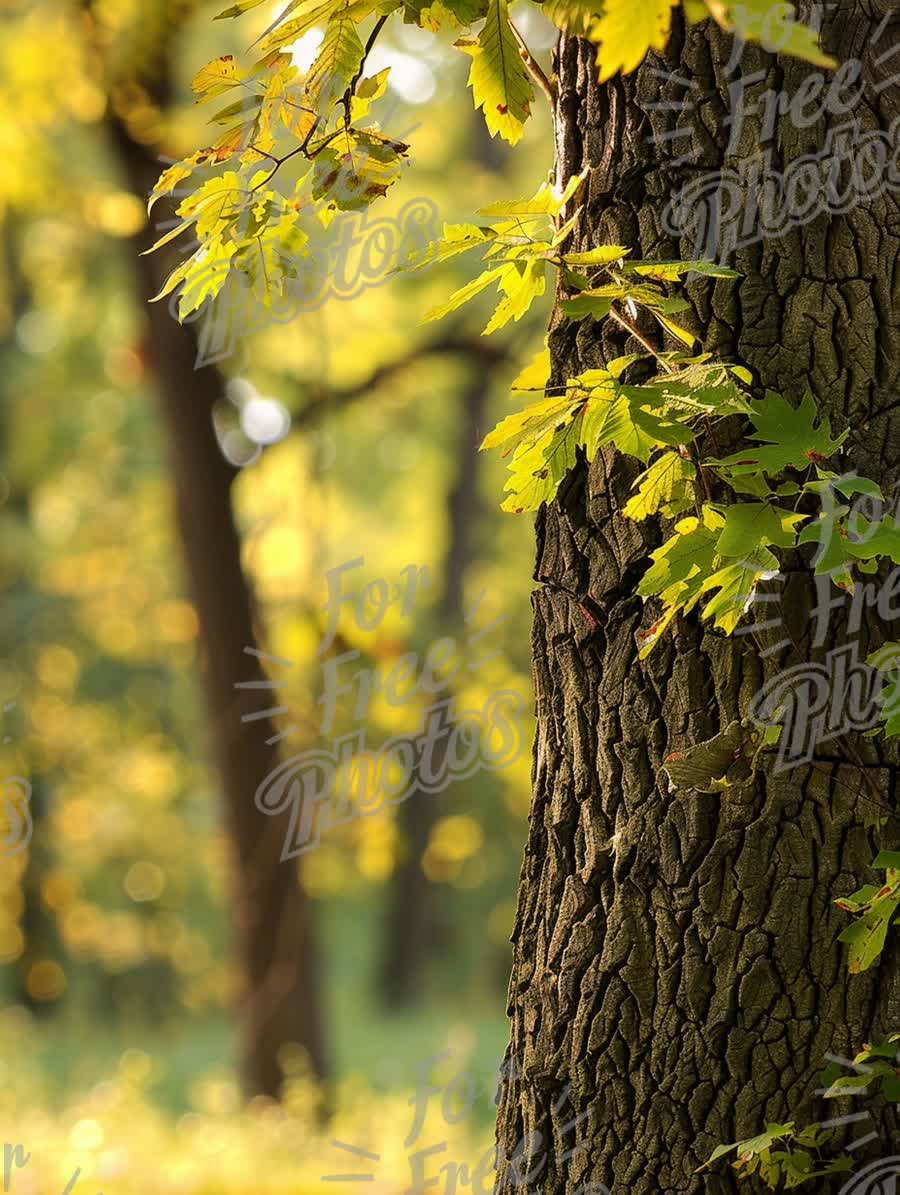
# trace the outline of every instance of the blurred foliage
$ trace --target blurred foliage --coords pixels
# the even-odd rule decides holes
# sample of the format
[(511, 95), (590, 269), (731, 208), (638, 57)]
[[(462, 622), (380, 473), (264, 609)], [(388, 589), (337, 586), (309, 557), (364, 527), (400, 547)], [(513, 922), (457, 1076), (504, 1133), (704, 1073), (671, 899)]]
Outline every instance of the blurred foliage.
[[(304, 1190), (318, 1183), (328, 1142), (311, 1129), (314, 1097), (299, 1078), (284, 1110), (239, 1111), (231, 1062), (230, 1011), (238, 986), (227, 921), (228, 853), (198, 682), (198, 623), (182, 579), (168, 460), (148, 369), (143, 315), (135, 299), (132, 241), (146, 219), (143, 198), (128, 194), (111, 151), (104, 117), (115, 109), (138, 139), (174, 159), (203, 138), (187, 82), (203, 63), (264, 29), (280, 6), (267, 3), (247, 16), (254, 29), (211, 22), (215, 6), (102, 0), (91, 30), (77, 4), (7, 2), (0, 7), (0, 156), (0, 445), (0, 565), (5, 597), (0, 613), (0, 775), (28, 777), (33, 785), (34, 836), (26, 852), (0, 859), (0, 981), (4, 1133), (33, 1153), (14, 1189), (60, 1191), (77, 1165), (84, 1191), (179, 1190), (236, 1191), (249, 1173), (261, 1190)], [(451, 264), (412, 279), (399, 277), (242, 340), (226, 362), (218, 431), (224, 453), (244, 467), (234, 490), (246, 566), (268, 628), (265, 648), (295, 664), (282, 672), (284, 724), (307, 728), (285, 741), (286, 755), (309, 748), (319, 678), (326, 568), (364, 554), (365, 577), (395, 580), (406, 564), (426, 565), (440, 579), (448, 540), (446, 501), (458, 468), (458, 403), (473, 369), (460, 354), (424, 355), (344, 405), (328, 402), (424, 344), (419, 318), (462, 274)], [(527, 749), (514, 767), (461, 782), (432, 798), (439, 811), (421, 865), (434, 893), (440, 933), (421, 1005), (400, 1020), (381, 1011), (372, 985), (385, 928), (385, 893), (401, 852), (395, 809), (342, 826), (302, 861), (302, 881), (313, 899), (327, 988), (328, 1029), (340, 1077), (355, 1074), (357, 1087), (338, 1096), (343, 1139), (364, 1143), (388, 1136), (407, 1096), (363, 1098), (380, 1066), (398, 1089), (408, 1086), (412, 1062), (459, 1037), (494, 1066), (506, 1040), (503, 1006), (515, 885), (526, 829), (531, 763)], [(465, 63), (420, 29), (402, 28), (384, 46), (413, 157), (408, 183), (449, 221), (543, 175), (551, 158), (549, 120), (536, 115), (501, 181), (479, 146), (476, 119), (448, 96), (465, 90)], [(499, 620), (488, 641), (499, 653), (456, 694), (462, 707), (480, 706), (496, 689), (515, 688), (530, 710), (529, 601), (532, 546), (528, 524), (504, 519), (486, 499), (465, 584), (467, 607), (484, 594), (477, 621)], [(395, 611), (369, 636), (342, 624), (342, 636), (378, 668), (441, 637), (434, 585), (407, 620)], [(367, 724), (374, 744), (415, 726), (423, 709), (373, 702)], [(174, 103), (161, 112), (141, 81), (171, 50)], [(515, 366), (490, 366), (491, 424), (502, 414)], [(539, 347), (550, 296), (514, 334), (520, 354)], [(297, 422), (278, 443), (266, 444), (257, 420), (274, 415)], [(497, 493), (503, 462), (484, 459), (478, 485), (486, 497)], [(399, 1140), (389, 1163), (400, 1184), (410, 1182)], [(474, 1164), (481, 1152), (460, 1140), (458, 1156)], [(390, 215), (400, 205), (389, 197), (377, 214)]]
[[(0, 1105), (6, 1144), (22, 1146), (23, 1167), (11, 1166), (10, 1190), (32, 1195), (38, 1192), (61, 1195), (77, 1170), (76, 1191), (123, 1195), (145, 1191), (221, 1193), (253, 1191), (303, 1193), (321, 1190), (324, 1175), (373, 1172), (381, 1192), (407, 1190), (418, 1172), (433, 1178), (437, 1192), (454, 1190), (452, 1169), (473, 1171), (493, 1147), (490, 1115), (498, 1080), (496, 1058), (480, 1065), (456, 1053), (430, 1071), (436, 1091), (428, 1096), (421, 1128), (416, 1131), (415, 1074), (398, 1075), (382, 1068), (380, 1083), (355, 1074), (340, 1081), (332, 1095), (333, 1113), (327, 1134), (319, 1122), (320, 1095), (304, 1074), (302, 1060), (285, 1051), (286, 1089), (281, 1105), (260, 1099), (243, 1108), (234, 1076), (221, 1067), (198, 1071), (190, 1084), (186, 1109), (176, 1118), (161, 1109), (154, 1095), (161, 1073), (159, 1058), (139, 1048), (126, 1048), (105, 1079), (85, 1091), (55, 1099), (33, 1057), (34, 1031), (22, 1009), (0, 1015), (0, 1044), (4, 1057), (16, 1056), (15, 1069), (6, 1063)], [(335, 1141), (378, 1155), (377, 1162), (335, 1147)], [(415, 1154), (442, 1146), (441, 1152), (416, 1159)], [(332, 1191), (349, 1185), (329, 1184)]]

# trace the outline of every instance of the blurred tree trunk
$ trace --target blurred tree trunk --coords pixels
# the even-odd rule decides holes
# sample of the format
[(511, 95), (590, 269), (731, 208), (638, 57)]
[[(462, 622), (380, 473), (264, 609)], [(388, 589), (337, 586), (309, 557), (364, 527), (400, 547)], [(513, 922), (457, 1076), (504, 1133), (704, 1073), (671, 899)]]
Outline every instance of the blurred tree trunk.
[(21, 883), (23, 902), (21, 926), (25, 941), (25, 949), (17, 964), (18, 1000), (34, 1013), (47, 1014), (62, 1008), (63, 1000), (36, 999), (29, 988), (29, 972), (36, 963), (49, 960), (62, 963), (63, 956), (54, 918), (48, 912), (43, 900), (44, 879), (51, 870), (54, 858), (46, 824), (50, 809), (50, 783), (44, 774), (31, 770), (27, 778), (31, 786), (30, 808), (33, 827), (31, 842), (27, 850), (27, 861)]
[[(380, 964), (379, 987), (384, 1005), (389, 1008), (409, 1007), (421, 992), (424, 968), (436, 951), (441, 933), (436, 922), (435, 889), (424, 873), (421, 861), (440, 810), (439, 795), (414, 791), (399, 808), (397, 819), (401, 853), (391, 880), (386, 904), (387, 914)], [(442, 594), (437, 609), (437, 624), (442, 634), (460, 636), (464, 626), (463, 590), (464, 574), (473, 556), (473, 538), (479, 515), (478, 484), (478, 458), (480, 442), (485, 433), (484, 417), (490, 390), (491, 374), (479, 363), (461, 396), (456, 476), (445, 505), (448, 534)], [(499, 174), (505, 159), (503, 146), (489, 134), (480, 112), (472, 113), (473, 161), (480, 167)], [(435, 759), (440, 767), (440, 755), (449, 739), (441, 739)], [(448, 925), (442, 932), (454, 932)]]
[[(51, 1013), (60, 1008), (64, 1000), (36, 1000), (29, 990), (28, 978), (32, 965), (43, 960), (60, 961), (61, 953), (55, 921), (44, 904), (42, 893), (44, 879), (52, 866), (53, 852), (47, 840), (45, 823), (49, 812), (52, 787), (50, 778), (29, 766), (25, 777), (31, 785), (30, 809), (33, 829), (20, 884), (23, 905), (20, 923), (26, 946), (15, 965), (15, 999), (35, 1013)], [(5, 292), (0, 297), (0, 368), (6, 383), (0, 408), (0, 446), (5, 447), (9, 439), (9, 422), (6, 406), (10, 401), (10, 382), (15, 370), (14, 357), (20, 352), (15, 337), (18, 320), (28, 309), (30, 298), (27, 283), (20, 267), (18, 242), (19, 230), (15, 216), (7, 212), (3, 222), (2, 259)], [(10, 642), (3, 656), (14, 659), (20, 646), (34, 641), (29, 624), (34, 616), (34, 593), (27, 563), (19, 560), (19, 573), (13, 586), (6, 590), (6, 604), (12, 619), (9, 630), (16, 643)], [(31, 518), (31, 493), (18, 488), (11, 490), (2, 510), (5, 517), (25, 526)], [(23, 749), (27, 758), (32, 754), (22, 740), (23, 709), (6, 712), (0, 708), (0, 740), (8, 736)]]
[[(716, 1145), (754, 1134), (768, 1121), (804, 1123), (864, 1108), (812, 1100), (828, 1051), (844, 1056), (900, 1026), (897, 949), (889, 942), (883, 964), (851, 977), (837, 935), (849, 922), (832, 901), (872, 878), (873, 840), (859, 767), (833, 742), (816, 763), (774, 777), (767, 768), (738, 796), (669, 793), (659, 769), (667, 753), (708, 739), (741, 714), (786, 656), (763, 661), (753, 640), (711, 632), (695, 615), (678, 621), (646, 661), (639, 660), (636, 632), (652, 620), (634, 589), (664, 534), (656, 520), (636, 524), (619, 515), (637, 471), (631, 459), (608, 452), (570, 474), (558, 498), (538, 516), (533, 635), (537, 720), (530, 829), (520, 883), (508, 1004), (515, 1078), (502, 1088), (497, 1131), (501, 1174), (516, 1151), (532, 1159), (531, 1180), (545, 1195), (569, 1195), (591, 1181), (619, 1195), (722, 1195), (743, 1189), (726, 1163), (695, 1176)], [(686, 289), (703, 347), (720, 357), (748, 362), (760, 383), (797, 402), (808, 386), (838, 429), (851, 427), (850, 464), (889, 487), (900, 469), (900, 372), (895, 313), (900, 307), (900, 237), (894, 196), (889, 193), (737, 252), (738, 282), (693, 281)], [(634, 75), (597, 84), (594, 46), (565, 37), (558, 50), (557, 179), (592, 169), (572, 250), (608, 243), (630, 246), (636, 257), (690, 258), (695, 247), (664, 230), (665, 204), (698, 169), (674, 161), (688, 152), (684, 138), (670, 139), (691, 82), (703, 107), (692, 134), (699, 164), (709, 171), (724, 166), (729, 102), (723, 70), (732, 42), (708, 21), (686, 32), (679, 21), (665, 61), (651, 57)], [(592, 322), (569, 324), (556, 315), (551, 336), (554, 384), (620, 354), (624, 341)], [(824, 44), (839, 58), (864, 58), (889, 0), (830, 7)], [(767, 85), (794, 95), (812, 67), (748, 48), (742, 70), (767, 69)], [(890, 806), (897, 755), (880, 740), (854, 741), (882, 803)], [(811, 133), (782, 118), (772, 145), (777, 170), (824, 142), (827, 117)], [(808, 564), (797, 565), (780, 608), (806, 638), (814, 593)], [(877, 92), (870, 76), (866, 99), (853, 111), (864, 129), (888, 130), (897, 112), (897, 86)], [(853, 1158), (896, 1152), (897, 1115), (876, 1110), (851, 1135), (882, 1134)], [(590, 620), (570, 594), (594, 598)], [(837, 1178), (816, 1182), (820, 1193), (841, 1188)], [(896, 26), (880, 46), (896, 45)]]
[[(232, 914), (244, 984), (240, 1010), (243, 1079), (247, 1095), (277, 1096), (283, 1078), (278, 1055), (283, 1044), (295, 1042), (307, 1050), (313, 1073), (322, 1078), (326, 1069), (318, 966), (310, 909), (295, 863), (280, 861), (290, 815), (264, 816), (256, 809), (253, 796), (259, 784), (279, 763), (279, 751), (265, 742), (277, 733), (269, 717), (243, 723), (241, 715), (259, 712), (269, 701), (265, 689), (236, 689), (236, 685), (266, 679), (257, 658), (245, 651), (262, 639), (259, 617), (241, 561), (241, 545), (232, 510), (231, 487), (237, 472), (221, 453), (213, 426), (213, 407), (223, 394), (223, 378), (213, 366), (195, 369), (197, 344), (194, 326), (179, 326), (164, 303), (148, 304), (161, 287), (171, 264), (161, 255), (137, 256), (154, 242), (153, 228), (147, 227), (133, 242), (140, 305), (147, 318), (147, 346), (169, 440), (175, 488), (177, 523), (204, 648), (204, 676), (211, 737), (223, 794), (226, 825), (233, 855)], [(152, 151), (132, 138), (122, 120), (110, 120), (114, 143), (131, 191), (145, 201), (161, 167)]]
[[(413, 1003), (420, 992), (424, 968), (438, 941), (434, 888), (423, 872), (422, 858), (440, 811), (439, 795), (415, 789), (399, 808), (397, 821), (402, 853), (392, 876), (386, 902), (387, 912), (379, 982), (383, 1001), (388, 1008), (404, 1008)], [(464, 574), (473, 554), (473, 540), (478, 521), (478, 448), (484, 433), (484, 415), (490, 384), (490, 373), (481, 370), (469, 381), (460, 399), (461, 414), (455, 482), (447, 497), (448, 548), (444, 563), (443, 588), (436, 612), (436, 623), (442, 634), (460, 637), (464, 621)], [(435, 747), (433, 767), (439, 771), (448, 739), (445, 735)]]

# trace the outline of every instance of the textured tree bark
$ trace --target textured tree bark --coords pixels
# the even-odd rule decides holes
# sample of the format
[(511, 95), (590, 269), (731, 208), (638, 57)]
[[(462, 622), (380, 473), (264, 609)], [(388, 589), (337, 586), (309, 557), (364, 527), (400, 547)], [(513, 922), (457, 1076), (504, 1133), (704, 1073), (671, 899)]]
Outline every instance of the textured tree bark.
[[(826, 1053), (847, 1054), (900, 1026), (900, 991), (894, 938), (880, 967), (851, 978), (837, 936), (849, 921), (831, 902), (872, 879), (871, 794), (890, 805), (897, 754), (870, 740), (822, 745), (813, 763), (774, 776), (770, 759), (755, 782), (735, 793), (670, 795), (659, 770), (665, 754), (704, 741), (744, 712), (768, 676), (798, 658), (811, 660), (809, 614), (815, 597), (807, 560), (788, 562), (782, 603), (763, 607), (768, 620), (777, 608), (800, 646), (760, 659), (767, 633), (726, 638), (694, 617), (681, 619), (646, 661), (639, 661), (635, 633), (655, 616), (634, 593), (650, 553), (667, 535), (655, 519), (635, 524), (619, 514), (639, 467), (628, 458), (608, 453), (572, 471), (556, 501), (538, 515), (533, 639), (537, 718), (530, 831), (520, 883), (508, 1004), (513, 1079), (502, 1087), (498, 1117), (498, 1190), (510, 1180), (514, 1155), (531, 1158), (531, 1186), (551, 1195), (602, 1183), (616, 1195), (720, 1195), (740, 1189), (726, 1164), (694, 1176), (715, 1146), (761, 1131), (767, 1121), (810, 1121), (869, 1109), (862, 1101), (823, 1106), (813, 1095)], [(698, 280), (687, 287), (704, 349), (751, 366), (758, 382), (797, 402), (808, 386), (837, 429), (852, 428), (847, 464), (892, 487), (900, 464), (896, 311), (900, 302), (900, 237), (895, 198), (888, 193), (735, 253), (740, 282)], [(591, 168), (573, 249), (608, 243), (633, 247), (635, 257), (690, 258), (694, 246), (667, 233), (661, 217), (667, 202), (697, 171), (726, 167), (729, 38), (707, 23), (687, 31), (679, 24), (664, 59), (651, 56), (634, 75), (598, 86), (591, 46), (565, 37), (558, 51), (557, 178)], [(888, 130), (898, 111), (898, 86), (875, 87), (892, 69), (873, 60), (899, 39), (896, 18), (876, 51), (870, 45), (889, 0), (843, 4), (827, 21), (823, 41), (839, 58), (860, 57), (868, 88), (852, 114), (865, 129)], [(619, 354), (624, 344), (591, 321), (571, 325), (555, 315), (550, 335), (555, 383)], [(776, 168), (820, 147), (838, 117), (830, 114), (804, 130), (781, 118), (771, 144)], [(765, 69), (765, 86), (793, 95), (813, 67), (748, 47), (742, 70)], [(852, 1153), (857, 1161), (899, 1152), (897, 1116), (876, 1109), (849, 1136), (880, 1135)], [(822, 651), (847, 639), (837, 611)], [(692, 122), (684, 100), (694, 98), (696, 119), (688, 137), (665, 137)], [(894, 818), (877, 837), (884, 848), (897, 845)], [(870, 617), (859, 634), (861, 659), (873, 627)], [(588, 593), (594, 618), (587, 619), (576, 598)], [(697, 164), (676, 164), (691, 144)], [(838, 1191), (837, 1178), (814, 1189)]]
[[(257, 644), (259, 619), (241, 561), (241, 545), (231, 506), (231, 485), (236, 473), (219, 448), (212, 421), (213, 407), (223, 394), (223, 376), (212, 366), (195, 369), (197, 346), (193, 326), (178, 326), (165, 303), (149, 304), (169, 272), (159, 255), (138, 256), (154, 242), (152, 227), (135, 237), (139, 300), (147, 314), (149, 362), (155, 375), (172, 458), (177, 522), (204, 649), (204, 677), (212, 743), (220, 775), (226, 827), (233, 854), (232, 915), (243, 982), (240, 1004), (241, 1068), (246, 1096), (263, 1094), (277, 1099), (283, 1080), (278, 1051), (289, 1042), (306, 1049), (314, 1075), (325, 1074), (325, 1052), (320, 1003), (319, 976), (310, 910), (295, 864), (280, 861), (290, 815), (262, 816), (252, 800), (259, 783), (280, 763), (278, 748), (266, 742), (276, 734), (271, 718), (242, 722), (242, 714), (258, 713), (267, 703), (266, 690), (236, 689), (236, 684), (264, 680), (259, 660), (243, 650)], [(123, 124), (113, 120), (111, 129), (123, 169), (135, 195), (147, 197), (160, 168), (154, 154), (131, 138)]]

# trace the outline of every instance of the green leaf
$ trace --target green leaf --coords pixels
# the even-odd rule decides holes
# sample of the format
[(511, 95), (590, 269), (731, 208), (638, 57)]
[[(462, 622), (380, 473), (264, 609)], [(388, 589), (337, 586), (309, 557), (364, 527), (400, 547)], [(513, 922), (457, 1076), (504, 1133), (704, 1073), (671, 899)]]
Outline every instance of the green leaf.
[(756, 431), (748, 438), (768, 442), (764, 447), (753, 446), (726, 458), (712, 463), (737, 475), (762, 471), (771, 474), (781, 473), (785, 468), (805, 469), (815, 463), (820, 463), (832, 456), (846, 439), (849, 432), (845, 431), (835, 440), (831, 440), (830, 423), (826, 417), (817, 423), (817, 407), (811, 394), (807, 393), (799, 408), (794, 408), (781, 396), (769, 390), (763, 400), (752, 405), (750, 417)]
[(738, 1145), (738, 1152), (742, 1154), (761, 1154), (770, 1149), (775, 1142), (792, 1136), (794, 1131), (794, 1121), (783, 1124), (771, 1123), (767, 1124), (764, 1132), (752, 1138), (741, 1141)]
[(354, 16), (350, 15), (350, 10), (346, 6), (330, 18), (317, 56), (307, 76), (305, 85), (310, 105), (318, 113), (326, 115), (345, 92), (350, 82), (359, 70), (364, 59), (364, 48), (356, 29)]
[(492, 136), (499, 135), (511, 144), (516, 144), (521, 138), (534, 96), (532, 85), (509, 20), (507, 0), (489, 0), (485, 23), (476, 41), (461, 40), (455, 44), (472, 56), (469, 80), (476, 108), (483, 110), (487, 126)]
[(663, 604), (663, 614), (648, 628), (637, 633), (641, 659), (648, 655), (678, 613), (689, 613), (701, 598), (703, 579), (713, 571), (715, 559), (715, 542), (724, 520), (708, 507), (703, 507), (701, 518), (691, 517), (681, 520), (675, 527), (674, 534), (658, 549), (651, 553), (652, 564), (639, 583), (636, 593), (643, 598), (659, 597)]
[[(664, 410), (660, 410), (657, 397), (651, 388), (631, 387), (619, 385), (611, 364), (605, 378), (602, 371), (590, 371), (577, 379), (582, 385), (590, 386), (590, 401), (585, 414), (584, 437), (589, 460), (597, 449), (608, 443), (646, 463), (655, 449), (664, 446), (678, 447), (691, 441), (693, 433), (681, 423), (667, 417)], [(628, 362), (626, 357), (615, 364), (623, 370)]]
[(736, 477), (726, 473), (722, 477), (735, 493), (765, 499), (771, 497), (771, 489), (762, 474), (750, 474)]
[(509, 467), (510, 476), (504, 488), (509, 494), (501, 508), (514, 514), (537, 509), (545, 502), (552, 500), (566, 475), (576, 462), (576, 451), (578, 447), (577, 419), (571, 419), (546, 432), (542, 440), (531, 446), (524, 443), (515, 449)]
[[(482, 443), (484, 449), (513, 443), (510, 475), (505, 489), (510, 493), (502, 508), (518, 512), (537, 508), (555, 495), (560, 483), (576, 461), (576, 449), (581, 448), (589, 461), (603, 445), (613, 443), (621, 450), (646, 461), (655, 449), (670, 441), (678, 444), (689, 432), (649, 409), (646, 395), (639, 392), (636, 397), (625, 394), (611, 371), (594, 370), (568, 381), (565, 395), (545, 398), (505, 418)], [(617, 369), (625, 369), (627, 358), (615, 364)]]
[(891, 672), (900, 668), (900, 642), (894, 641), (888, 641), (866, 658), (866, 664), (877, 669), (882, 672)]
[(727, 367), (716, 364), (707, 364), (701, 359), (678, 368), (677, 373), (666, 373), (650, 380), (640, 389), (656, 394), (655, 400), (669, 413), (676, 412), (679, 419), (747, 413), (750, 408), (745, 395), (734, 382)]
[(726, 524), (726, 518), (714, 508), (706, 504), (699, 518), (687, 518), (676, 524), (675, 533), (661, 548), (652, 553), (653, 565), (640, 581), (637, 591), (642, 598), (659, 597), (664, 605), (663, 615), (647, 630), (639, 633), (641, 658), (647, 656), (677, 613), (689, 613), (706, 594), (713, 593), (703, 611), (703, 617), (713, 619), (715, 626), (730, 635), (748, 608), (759, 583), (777, 573), (778, 561), (768, 548), (757, 546), (737, 561), (719, 555), (717, 546)]
[(705, 506), (702, 519), (692, 516), (680, 521), (676, 526), (673, 534), (662, 546), (651, 553), (652, 564), (639, 583), (637, 592), (640, 597), (662, 596), (674, 586), (682, 584), (692, 578), (710, 572), (715, 556), (715, 544), (724, 521)]
[(713, 619), (714, 625), (727, 634), (732, 634), (751, 604), (759, 583), (778, 575), (778, 559), (764, 547), (747, 553), (741, 560), (728, 563), (703, 581), (701, 588), (702, 593), (718, 590), (715, 596), (708, 601), (703, 611), (703, 617)]
[(642, 261), (636, 260), (624, 263), (624, 272), (633, 273), (660, 281), (678, 281), (687, 273), (693, 273), (720, 278), (740, 278), (739, 272), (715, 263), (701, 260), (695, 261)]
[(613, 299), (593, 296), (585, 292), (573, 299), (563, 300), (559, 305), (562, 313), (570, 319), (577, 320), (591, 317), (599, 321), (608, 315), (612, 307)]
[(740, 503), (727, 506), (724, 510), (725, 524), (716, 546), (719, 554), (725, 557), (737, 557), (744, 556), (758, 548), (772, 545), (785, 548), (794, 546), (796, 539), (795, 525), (808, 517), (803, 514), (798, 514), (764, 503)]
[(737, 784), (745, 783), (752, 779), (756, 769), (756, 760), (763, 741), (763, 731), (751, 723), (734, 720), (719, 733), (703, 743), (697, 744), (682, 752), (674, 752), (666, 756), (662, 766), (670, 781), (670, 788), (676, 792), (690, 790), (705, 793), (714, 793)]
[(858, 920), (854, 922), (841, 933), (838, 940), (848, 945), (848, 969), (851, 974), (861, 973), (869, 969), (881, 954), (885, 944), (888, 929), (900, 903), (900, 874), (892, 869), (888, 873), (888, 883), (878, 889), (868, 885), (852, 896), (838, 899), (835, 903), (841, 908), (858, 914)]
[(582, 290), (576, 298), (562, 301), (560, 308), (567, 317), (574, 319), (580, 319), (590, 316), (596, 319), (602, 319), (608, 314), (613, 302), (630, 302), (659, 307), (662, 297), (656, 289), (619, 283), (610, 283)]
[(861, 560), (870, 560), (876, 557), (887, 556), (896, 564), (900, 564), (900, 522), (890, 516), (885, 516), (876, 524), (864, 519), (858, 519), (854, 529), (856, 534), (862, 536), (862, 542), (857, 542), (852, 534), (846, 537), (844, 545), (848, 555)]
[(883, 498), (881, 489), (873, 480), (854, 474), (829, 479), (831, 486), (846, 498), (851, 498), (857, 494), (873, 497), (879, 500)]

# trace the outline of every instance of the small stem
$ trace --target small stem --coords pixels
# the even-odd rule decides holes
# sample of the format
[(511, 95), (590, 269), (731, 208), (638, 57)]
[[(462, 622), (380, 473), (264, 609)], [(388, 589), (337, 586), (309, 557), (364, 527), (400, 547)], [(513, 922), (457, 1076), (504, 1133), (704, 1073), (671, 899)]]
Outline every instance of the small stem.
[(278, 157), (260, 149), (251, 142), (248, 147), (262, 156), (276, 163), (276, 169), (281, 163), (281, 161)]
[(676, 369), (660, 355), (658, 351), (650, 343), (632, 324), (613, 307), (611, 307), (609, 314), (641, 344), (668, 373), (676, 373)]
[(510, 25), (521, 50), (521, 55), (530, 73), (546, 96), (551, 106), (551, 113), (555, 122), (557, 99), (557, 90), (533, 55), (514, 23), (510, 20)]
[(708, 418), (704, 421), (707, 433), (711, 440), (713, 449), (717, 457), (721, 455), (715, 434), (714, 425), (711, 419)]
[(353, 95), (364, 70), (367, 58), (376, 40), (388, 18), (389, 13), (380, 17), (376, 22), (365, 45), (363, 56), (356, 74), (352, 78), (342, 99), (342, 103), (345, 110), (345, 118), (344, 123), (345, 129), (349, 129), (351, 118), (351, 103)]
[[(262, 180), (250, 189), (251, 193), (255, 191), (264, 185), (268, 184), (277, 172), (281, 165), (296, 155), (301, 153), (308, 158), (314, 156), (307, 153), (310, 140), (319, 124), (320, 119), (317, 115), (309, 131), (300, 145), (280, 159), (274, 159), (276, 164), (268, 176)], [(262, 152), (257, 149), (256, 152)]]
[(709, 484), (709, 480), (704, 471), (698, 447), (696, 442), (691, 442), (687, 447), (696, 470), (697, 485), (706, 503), (712, 502), (712, 495)]

